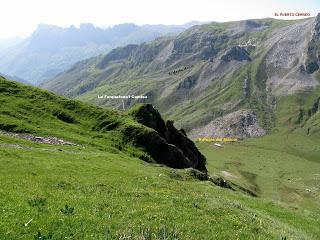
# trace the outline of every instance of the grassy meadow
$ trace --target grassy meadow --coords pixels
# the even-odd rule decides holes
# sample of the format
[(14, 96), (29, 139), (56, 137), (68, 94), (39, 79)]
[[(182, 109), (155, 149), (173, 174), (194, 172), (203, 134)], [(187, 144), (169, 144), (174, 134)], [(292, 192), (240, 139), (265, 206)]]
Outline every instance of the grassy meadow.
[[(0, 126), (2, 131), (8, 131), (39, 136), (55, 136), (77, 145), (53, 145), (34, 142), (6, 135), (0, 133), (0, 240), (19, 239), (144, 239), (180, 240), (209, 239), (320, 239), (319, 181), (320, 165), (319, 139), (317, 134), (306, 135), (304, 129), (292, 131), (287, 134), (275, 133), (260, 139), (251, 139), (238, 143), (231, 144), (218, 149), (209, 144), (199, 144), (200, 149), (207, 157), (207, 166), (211, 175), (220, 175), (233, 182), (256, 192), (259, 197), (252, 197), (241, 192), (222, 188), (215, 185), (210, 181), (200, 181), (193, 178), (187, 170), (176, 170), (156, 164), (145, 162), (139, 159), (143, 151), (129, 144), (123, 145), (121, 130), (128, 126), (142, 127), (127, 114), (90, 105), (56, 96), (48, 92), (0, 79)], [(309, 119), (307, 124), (317, 124)]]

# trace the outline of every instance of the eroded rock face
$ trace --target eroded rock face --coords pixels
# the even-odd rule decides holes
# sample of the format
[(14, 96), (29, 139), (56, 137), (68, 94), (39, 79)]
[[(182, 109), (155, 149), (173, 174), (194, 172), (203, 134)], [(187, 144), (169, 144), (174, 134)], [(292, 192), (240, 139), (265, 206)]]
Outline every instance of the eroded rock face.
[(158, 111), (150, 104), (145, 104), (132, 114), (138, 122), (146, 126), (155, 130), (155, 131), (144, 135), (134, 134), (137, 138), (137, 142), (142, 146), (144, 146), (148, 153), (153, 157), (156, 162), (167, 165), (167, 166), (177, 168), (189, 168), (191, 167), (200, 171), (207, 173), (205, 157), (201, 154), (193, 142), (186, 135), (185, 131), (176, 129), (173, 124), (173, 121), (168, 121), (165, 123)]
[(190, 135), (195, 138), (198, 137), (226, 137), (239, 138), (241, 139), (251, 137), (257, 137), (262, 136), (266, 134), (265, 130), (259, 126), (258, 121), (256, 115), (253, 111), (249, 110), (241, 110), (234, 112), (222, 117), (220, 117), (212, 121), (208, 124), (202, 127), (193, 130)]
[(166, 165), (166, 166), (179, 169), (188, 168), (192, 167), (192, 163), (185, 156), (182, 151), (173, 145), (167, 143), (156, 131), (148, 132), (143, 132), (139, 130), (141, 129), (135, 128), (128, 128), (123, 132), (128, 141), (133, 141), (137, 145), (145, 150), (157, 163)]
[(225, 53), (221, 58), (221, 60), (228, 62), (232, 61), (230, 60), (245, 61), (251, 61), (251, 59), (248, 52), (243, 48), (238, 46), (235, 46), (233, 47), (225, 52)]
[(167, 64), (171, 64), (178, 60), (178, 61), (184, 58), (190, 58), (196, 60), (207, 60), (217, 55), (219, 51), (219, 46), (228, 41), (229, 37), (225, 34), (215, 34), (211, 32), (203, 31), (197, 31), (187, 36), (182, 36), (174, 40), (174, 47), (171, 55), (168, 59)]
[(312, 31), (312, 34), (311, 39), (308, 44), (306, 60), (305, 61), (305, 70), (308, 74), (312, 74), (313, 73), (319, 69), (320, 59), (320, 43), (319, 45), (320, 37), (320, 13), (319, 13), (316, 18), (314, 23), (314, 27)]

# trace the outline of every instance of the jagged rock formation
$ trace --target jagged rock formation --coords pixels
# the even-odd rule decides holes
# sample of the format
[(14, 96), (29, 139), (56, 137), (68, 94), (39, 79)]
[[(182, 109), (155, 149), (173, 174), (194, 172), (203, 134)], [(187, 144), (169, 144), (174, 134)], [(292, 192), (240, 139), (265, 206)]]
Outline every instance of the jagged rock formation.
[(194, 129), (189, 135), (195, 138), (198, 137), (226, 137), (239, 138), (241, 139), (249, 137), (256, 137), (265, 135), (266, 131), (259, 126), (256, 115), (253, 111), (245, 110), (240, 110), (222, 117), (216, 119), (212, 121), (208, 124), (206, 126)]
[[(191, 167), (205, 173), (207, 172), (206, 165), (205, 167), (206, 159), (199, 151), (193, 142), (187, 137), (185, 132), (175, 128), (172, 121), (168, 121), (165, 123), (158, 111), (150, 104), (146, 104), (138, 107), (131, 111), (130, 114), (140, 123), (155, 130), (149, 133), (142, 135), (136, 132), (135, 135), (137, 138), (137, 143), (146, 147), (147, 152), (159, 163), (164, 164), (170, 167), (179, 168), (187, 168)], [(131, 136), (133, 129), (130, 129), (131, 133), (125, 133)]]

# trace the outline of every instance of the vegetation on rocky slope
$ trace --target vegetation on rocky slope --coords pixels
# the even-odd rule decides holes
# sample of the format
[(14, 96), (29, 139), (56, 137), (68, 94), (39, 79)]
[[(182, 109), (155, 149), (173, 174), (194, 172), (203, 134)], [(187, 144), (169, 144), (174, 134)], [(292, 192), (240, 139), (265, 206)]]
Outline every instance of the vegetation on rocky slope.
[[(275, 126), (276, 122), (275, 109), (281, 96), (295, 94), (301, 91), (312, 91), (318, 84), (315, 72), (311, 74), (302, 71), (304, 64), (304, 57), (311, 56), (306, 50), (308, 43), (304, 40), (309, 38), (316, 27), (317, 18), (311, 18), (293, 21), (268, 19), (251, 20), (223, 23), (213, 23), (192, 27), (176, 37), (161, 39), (140, 45), (131, 45), (113, 50), (110, 54), (91, 59), (85, 62), (77, 64), (71, 69), (46, 82), (43, 87), (64, 95), (76, 97), (84, 101), (103, 106), (111, 106), (117, 108), (128, 108), (136, 102), (143, 102), (152, 103), (166, 117), (174, 120), (178, 127), (182, 127), (188, 132), (196, 127), (204, 126), (216, 119), (239, 110), (251, 110), (256, 114), (260, 125), (266, 132), (270, 132)], [(125, 100), (101, 98), (97, 95), (146, 95), (147, 99), (138, 100), (130, 98)]]

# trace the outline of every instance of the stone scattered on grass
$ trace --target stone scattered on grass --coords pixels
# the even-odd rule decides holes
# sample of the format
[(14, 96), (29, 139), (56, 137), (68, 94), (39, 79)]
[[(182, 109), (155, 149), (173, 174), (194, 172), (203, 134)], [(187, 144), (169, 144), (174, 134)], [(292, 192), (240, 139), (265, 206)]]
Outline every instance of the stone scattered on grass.
[(68, 145), (77, 146), (76, 144), (60, 139), (59, 138), (50, 136), (46, 137), (36, 136), (29, 134), (20, 134), (9, 132), (4, 131), (0, 131), (0, 134), (7, 136), (18, 138), (35, 142), (47, 144), (56, 145)]

